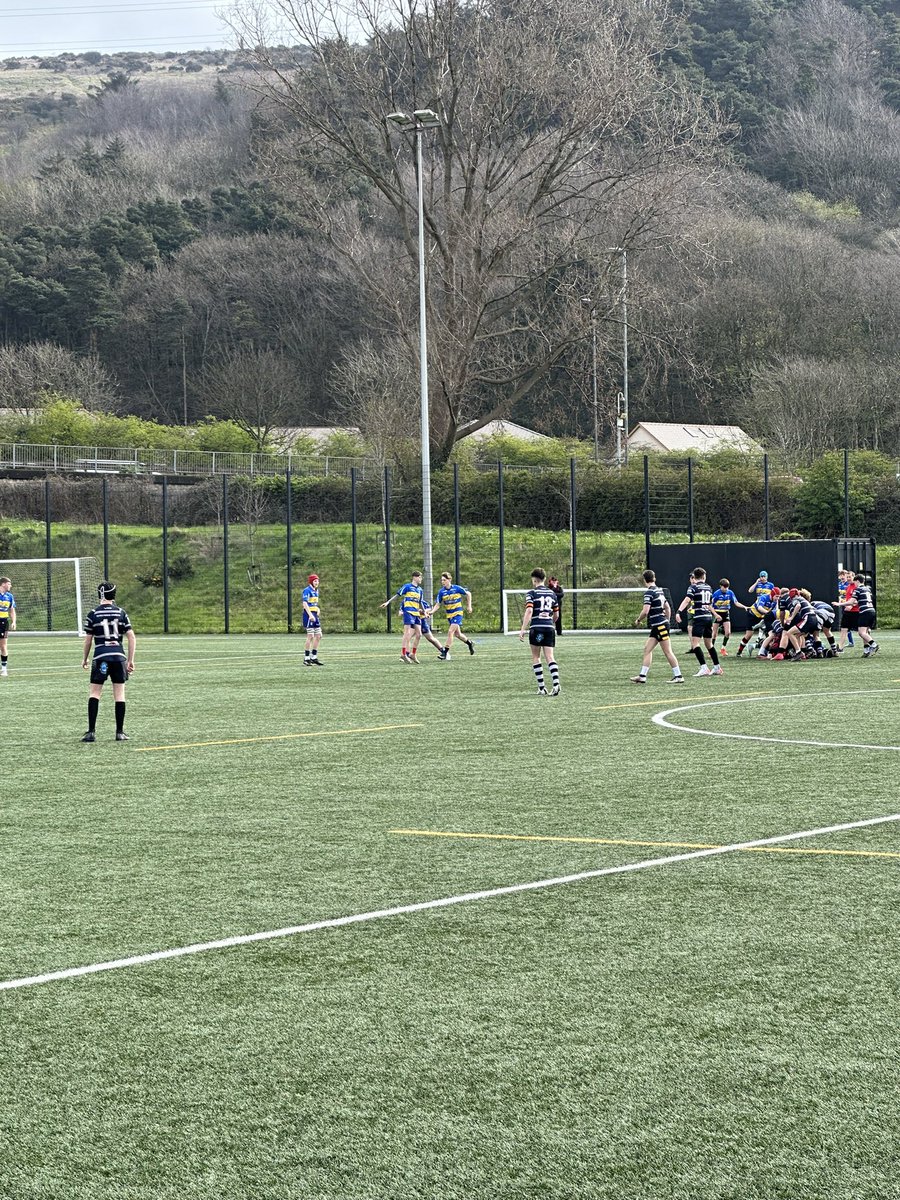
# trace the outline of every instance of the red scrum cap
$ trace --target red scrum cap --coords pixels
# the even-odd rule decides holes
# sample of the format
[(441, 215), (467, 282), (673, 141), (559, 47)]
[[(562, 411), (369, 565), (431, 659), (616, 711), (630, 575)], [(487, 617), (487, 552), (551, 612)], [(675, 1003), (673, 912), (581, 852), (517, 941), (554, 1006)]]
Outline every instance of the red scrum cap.
[(315, 574), (310, 574), (308, 577), (308, 584), (312, 585), (314, 583), (318, 583), (319, 577)]

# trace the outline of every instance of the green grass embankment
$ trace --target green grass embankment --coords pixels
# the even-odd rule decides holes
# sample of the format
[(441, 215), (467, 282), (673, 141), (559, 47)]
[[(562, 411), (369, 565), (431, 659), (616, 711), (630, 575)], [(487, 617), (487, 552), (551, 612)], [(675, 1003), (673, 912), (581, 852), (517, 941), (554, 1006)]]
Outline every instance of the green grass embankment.
[[(251, 538), (247, 526), (234, 522), (230, 527), (228, 566), (230, 629), (235, 632), (282, 632), (287, 626), (287, 558), (284, 526), (260, 525)], [(223, 631), (225, 566), (222, 530), (211, 527), (169, 529), (169, 629), (179, 633), (210, 633)], [(296, 524), (293, 533), (294, 623), (300, 623), (300, 594), (310, 571), (319, 573), (324, 627), (332, 632), (352, 630), (352, 553), (350, 524)], [(163, 630), (162, 535), (158, 527), (120, 526), (110, 529), (110, 573), (119, 584), (121, 601), (141, 631), (156, 632)], [(461, 582), (474, 592), (474, 612), (467, 625), (475, 631), (497, 631), (500, 619), (499, 530), (476, 525), (461, 530)], [(578, 580), (581, 587), (636, 587), (644, 564), (644, 538), (638, 534), (583, 532), (578, 535)], [(505, 587), (527, 587), (530, 569), (539, 564), (571, 587), (569, 534), (512, 526), (504, 534)], [(385, 628), (385, 614), (378, 607), (386, 594), (385, 550), (382, 530), (375, 525), (360, 525), (357, 533), (359, 630), (373, 633)], [(885, 546), (878, 549), (879, 623), (883, 628), (900, 627), (900, 546)], [(55, 557), (92, 556), (103, 562), (102, 527), (58, 523), (53, 529), (52, 552)], [(43, 557), (45, 553), (44, 527), (32, 522), (5, 522), (0, 532), (0, 559)], [(421, 528), (398, 526), (392, 531), (391, 582), (395, 589), (421, 564)], [(454, 546), (452, 527), (434, 527), (434, 571), (453, 570)]]

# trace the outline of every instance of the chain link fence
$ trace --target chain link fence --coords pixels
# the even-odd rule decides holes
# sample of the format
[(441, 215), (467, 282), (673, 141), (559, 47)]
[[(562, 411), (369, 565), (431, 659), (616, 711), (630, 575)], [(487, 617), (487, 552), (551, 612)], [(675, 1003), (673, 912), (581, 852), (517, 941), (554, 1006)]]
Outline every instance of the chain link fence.
[[(311, 572), (320, 576), (324, 624), (329, 630), (374, 632), (391, 628), (392, 615), (378, 606), (422, 564), (421, 491), (419, 483), (350, 465), (345, 476), (219, 474), (187, 478), (167, 475), (61, 473), (29, 478), (18, 472), (0, 477), (0, 559), (91, 556), (119, 583), (122, 600), (144, 632), (280, 632), (301, 626), (301, 593)], [(622, 470), (572, 461), (568, 467), (522, 471), (499, 464), (482, 472), (451, 467), (434, 473), (432, 496), (435, 588), (444, 570), (473, 591), (472, 628), (488, 632), (500, 629), (502, 589), (527, 587), (531, 570), (539, 564), (567, 588), (634, 587), (652, 543), (846, 536), (900, 543), (900, 482), (894, 474), (882, 482), (856, 480), (853, 454), (837, 461), (831, 493), (810, 490), (794, 468), (767, 457), (742, 456), (725, 468), (696, 459), (638, 458)], [(881, 574), (882, 590), (899, 568), (892, 562)]]

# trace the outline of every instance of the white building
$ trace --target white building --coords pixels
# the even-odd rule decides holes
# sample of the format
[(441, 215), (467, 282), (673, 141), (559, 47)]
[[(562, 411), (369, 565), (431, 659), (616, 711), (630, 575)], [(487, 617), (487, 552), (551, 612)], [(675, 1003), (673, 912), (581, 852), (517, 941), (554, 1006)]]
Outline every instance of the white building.
[(666, 452), (675, 451), (682, 452), (691, 451), (706, 452), (725, 449), (737, 449), (745, 452), (763, 454), (763, 447), (738, 426), (676, 423), (640, 422), (628, 435), (628, 448), (630, 453)]

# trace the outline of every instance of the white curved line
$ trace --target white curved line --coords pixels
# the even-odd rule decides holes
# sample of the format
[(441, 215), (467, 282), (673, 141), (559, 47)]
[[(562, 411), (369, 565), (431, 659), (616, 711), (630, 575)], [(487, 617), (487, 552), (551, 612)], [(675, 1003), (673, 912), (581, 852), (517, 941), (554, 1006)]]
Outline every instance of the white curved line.
[[(797, 745), (828, 749), (849, 748), (900, 753), (900, 745), (880, 745), (783, 738), (741, 734), (732, 732), (703, 730), (677, 724), (665, 719), (672, 714), (697, 709), (731, 704), (752, 703), (760, 697), (723, 699), (679, 706), (652, 715), (653, 722), (661, 727), (697, 735), (732, 740), (744, 740), (785, 745)], [(837, 692), (801, 693), (767, 697), (767, 702), (772, 699), (803, 699), (820, 696), (829, 697), (897, 693), (899, 688), (849, 690)]]

